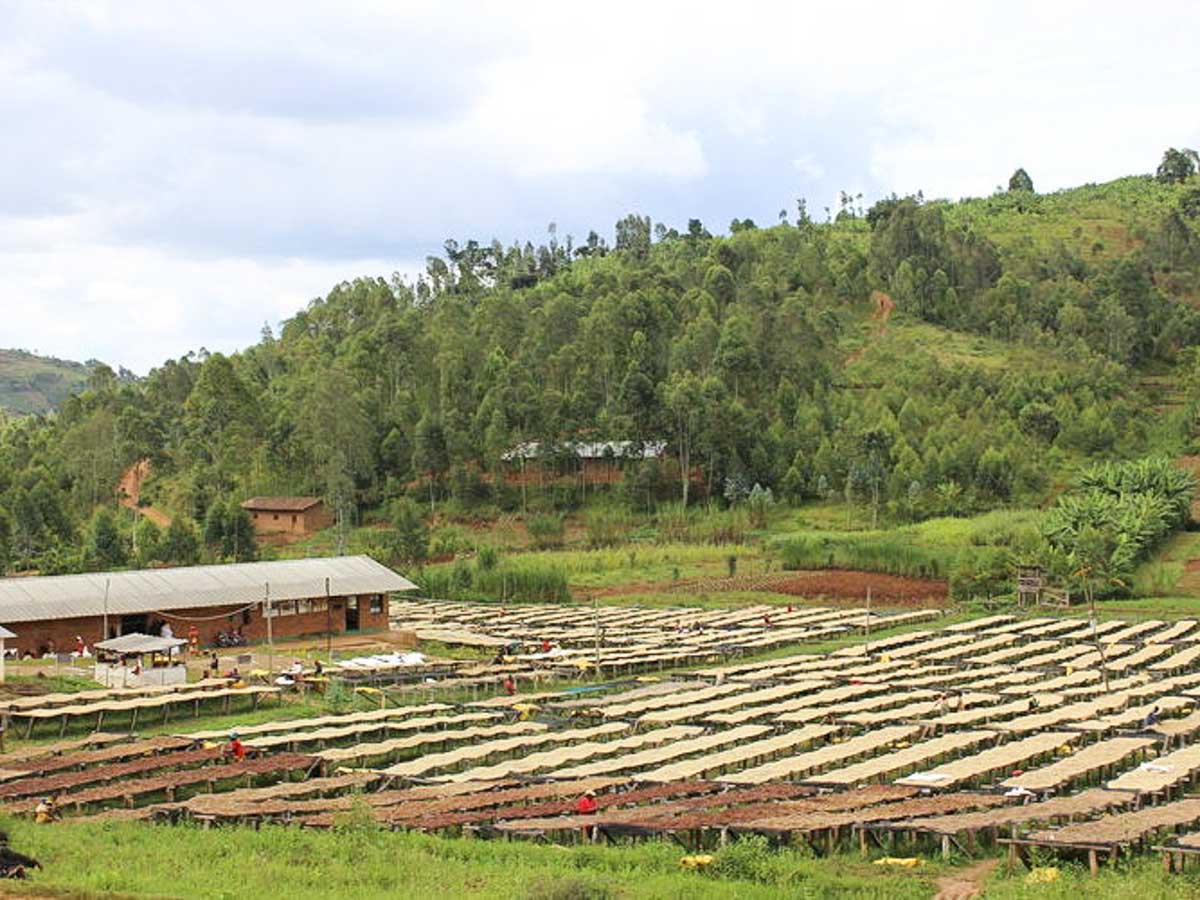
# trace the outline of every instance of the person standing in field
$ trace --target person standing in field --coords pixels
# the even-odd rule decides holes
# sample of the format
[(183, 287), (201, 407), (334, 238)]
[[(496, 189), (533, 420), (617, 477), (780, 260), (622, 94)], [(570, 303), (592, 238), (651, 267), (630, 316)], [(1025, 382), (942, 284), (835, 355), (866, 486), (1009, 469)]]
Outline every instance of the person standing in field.
[(241, 761), (245, 759), (247, 750), (245, 746), (240, 740), (237, 732), (230, 732), (230, 738), (227, 751), (235, 761)]
[[(595, 790), (587, 790), (584, 794), (579, 797), (575, 805), (575, 811), (577, 815), (595, 815), (598, 810), (598, 804), (595, 798)], [(591, 840), (595, 832), (595, 826), (591, 825), (585, 825), (581, 830), (583, 837), (587, 840)]]

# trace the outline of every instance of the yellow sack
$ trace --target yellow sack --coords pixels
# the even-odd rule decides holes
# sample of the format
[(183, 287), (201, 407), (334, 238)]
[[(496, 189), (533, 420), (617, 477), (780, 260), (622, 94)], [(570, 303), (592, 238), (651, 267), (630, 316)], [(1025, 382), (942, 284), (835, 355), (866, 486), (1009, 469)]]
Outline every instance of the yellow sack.
[(706, 867), (712, 864), (714, 860), (713, 855), (703, 854), (685, 856), (680, 859), (680, 867), (694, 870)]
[(885, 857), (874, 861), (874, 865), (889, 865), (910, 868), (919, 866), (923, 864), (923, 859), (912, 857), (907, 858)]
[(1068, 755), (1074, 752), (1074, 748), (1069, 745), (1065, 744), (1058, 748), (1057, 753), (1060, 755)]
[(1060, 871), (1057, 867), (1045, 867), (1043, 868), (1034, 868), (1026, 875), (1025, 882), (1028, 885), (1035, 885), (1055, 882), (1059, 879)]

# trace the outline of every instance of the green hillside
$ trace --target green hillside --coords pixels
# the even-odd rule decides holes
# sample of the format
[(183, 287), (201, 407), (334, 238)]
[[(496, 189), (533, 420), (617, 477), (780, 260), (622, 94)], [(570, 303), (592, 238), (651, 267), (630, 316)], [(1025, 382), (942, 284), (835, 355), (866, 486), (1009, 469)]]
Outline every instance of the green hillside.
[(0, 409), (13, 413), (48, 413), (70, 395), (81, 392), (87, 384), (88, 367), (81, 363), (39, 356), (24, 351), (0, 349)]
[[(249, 495), (319, 494), (350, 524), (427, 516), (484, 523), (515, 514), (546, 534), (562, 529), (560, 516), (603, 508), (618, 516), (653, 518), (685, 506), (749, 511), (765, 502), (800, 509), (843, 505), (872, 530), (899, 529), (934, 518), (966, 518), (999, 509), (1045, 509), (1092, 463), (1196, 452), (1196, 347), (1200, 342), (1200, 180), (1194, 175), (1170, 182), (1142, 175), (1042, 196), (1024, 188), (959, 202), (891, 197), (819, 224), (804, 214), (766, 228), (736, 218), (721, 235), (694, 219), (678, 230), (635, 214), (618, 221), (612, 245), (593, 232), (580, 244), (552, 237), (542, 246), (449, 240), (415, 285), (369, 277), (342, 282), (243, 353), (171, 360), (135, 386), (107, 377), (63, 404), (55, 422), (15, 422), (0, 437), (0, 507), (7, 511), (10, 562), (50, 569), (130, 563), (127, 524), (90, 520), (129, 462), (149, 456), (154, 473), (143, 494), (180, 523), (168, 541), (138, 540), (140, 563), (249, 552), (235, 502)], [(577, 441), (666, 442), (662, 458), (626, 461), (624, 479), (589, 485), (569, 447)], [(1124, 525), (1080, 514), (1078, 538), (1100, 547)], [(1076, 563), (1068, 543), (1046, 544), (1022, 537), (1025, 552), (1064, 554), (1063, 570)], [(544, 449), (532, 476), (509, 453), (527, 441)], [(378, 552), (410, 559), (383, 531)]]

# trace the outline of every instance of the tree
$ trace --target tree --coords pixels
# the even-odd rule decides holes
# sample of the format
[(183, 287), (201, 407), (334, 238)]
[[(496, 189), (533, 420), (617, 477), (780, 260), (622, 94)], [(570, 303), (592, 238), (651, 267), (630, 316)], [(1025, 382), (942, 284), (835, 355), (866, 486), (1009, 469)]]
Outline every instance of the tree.
[(428, 479), (431, 515), (435, 512), (435, 480), (449, 468), (449, 455), (447, 450), (445, 437), (441, 424), (433, 418), (431, 414), (426, 413), (417, 424), (413, 455), (413, 468), (425, 474)]
[(257, 558), (256, 537), (249, 513), (239, 505), (231, 502), (226, 508), (221, 545), (222, 556), (238, 562), (252, 561)]
[(160, 555), (162, 561), (171, 565), (184, 566), (195, 565), (200, 559), (200, 540), (195, 528), (191, 521), (182, 516), (176, 516), (172, 520), (162, 540)]
[(872, 527), (877, 527), (882, 488), (891, 471), (891, 457), (892, 435), (882, 428), (877, 427), (866, 430), (859, 435), (858, 443), (859, 459), (857, 465), (858, 486), (868, 494), (872, 511)]
[(1039, 401), (1032, 401), (1021, 408), (1018, 415), (1018, 426), (1024, 434), (1037, 438), (1047, 443), (1052, 443), (1060, 430), (1060, 423), (1052, 408), (1048, 405)]
[(1034, 193), (1034, 186), (1031, 178), (1023, 168), (1018, 168), (1011, 176), (1008, 183), (1008, 192), (1023, 192)]
[(12, 524), (8, 512), (0, 506), (0, 576), (7, 574), (10, 568), (12, 560)]
[(371, 475), (373, 429), (351, 375), (342, 367), (336, 366), (324, 370), (308, 372), (300, 384), (303, 390), (297, 404), (297, 433), (319, 477), (325, 502), (334, 510), (338, 532), (338, 553), (344, 552), (346, 527), (356, 502), (356, 480)]
[(1161, 182), (1171, 184), (1185, 181), (1196, 173), (1197, 166), (1200, 162), (1200, 155), (1195, 150), (1187, 148), (1177, 149), (1172, 147), (1165, 151), (1162, 159), (1156, 171), (1156, 179)]
[(624, 250), (635, 259), (642, 260), (648, 259), (651, 243), (651, 221), (648, 216), (644, 217), (632, 213), (617, 221), (615, 229), (615, 250)]
[(88, 537), (87, 552), (89, 559), (98, 569), (113, 569), (125, 565), (128, 559), (128, 554), (123, 536), (119, 532), (112, 510), (107, 507), (100, 507), (95, 512), (90, 523)]
[(134, 564), (140, 568), (144, 568), (153, 562), (161, 559), (162, 547), (162, 532), (149, 518), (142, 516), (134, 527)]
[(1180, 213), (1188, 219), (1195, 219), (1200, 218), (1200, 187), (1191, 187), (1180, 198), (1178, 206)]
[(391, 506), (391, 522), (393, 529), (391, 537), (391, 550), (400, 562), (412, 565), (421, 563), (428, 557), (429, 541), (429, 529), (424, 522), (417, 504), (408, 498), (398, 498)]
[(701, 409), (701, 392), (699, 380), (690, 372), (673, 374), (663, 389), (663, 401), (671, 416), (674, 424), (676, 450), (678, 455), (681, 483), (681, 499), (684, 507), (688, 505), (693, 442)]

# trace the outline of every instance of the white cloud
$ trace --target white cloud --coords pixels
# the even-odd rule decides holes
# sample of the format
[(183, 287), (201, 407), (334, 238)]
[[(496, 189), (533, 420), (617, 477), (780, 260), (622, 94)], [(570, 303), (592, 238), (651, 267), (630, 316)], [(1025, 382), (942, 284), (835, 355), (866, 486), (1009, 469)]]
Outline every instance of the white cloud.
[(0, 271), (5, 271), (5, 341), (14, 346), (65, 358), (97, 358), (142, 372), (202, 346), (212, 351), (231, 352), (256, 341), (264, 322), (274, 327), (340, 281), (359, 275), (387, 276), (397, 270), (409, 278), (421, 268), (415, 260), (400, 263), (374, 259), (357, 259), (328, 262), (292, 259), (186, 258), (156, 249), (96, 245), (60, 246), (48, 251), (0, 251)]
[(545, 2), (501, 6), (404, 2), (165, 4), (151, 0), (47, 5), (33, 1), (0, 5), (0, 115), (6, 126), (0, 175), (0, 262), (7, 274), (6, 343), (77, 357), (97, 356), (141, 369), (198, 345), (227, 349), (253, 341), (263, 320), (278, 320), (341, 279), (411, 267), (449, 236), (536, 241), (552, 219), (563, 234), (602, 230), (632, 208), (678, 226), (698, 215), (714, 228), (736, 216), (767, 220), (805, 195), (814, 210), (852, 184), (871, 198), (893, 190), (949, 196), (987, 193), (1021, 164), (1042, 190), (1152, 169), (1165, 146), (1200, 144), (1193, 94), (1198, 7), (1182, 0), (1160, 4), (1154, 16), (1130, 16), (1126, 6), (1102, 2), (975, 4), (935, 0), (918, 4), (749, 2), (729, 10), (679, 2), (612, 2), (602, 9)]

